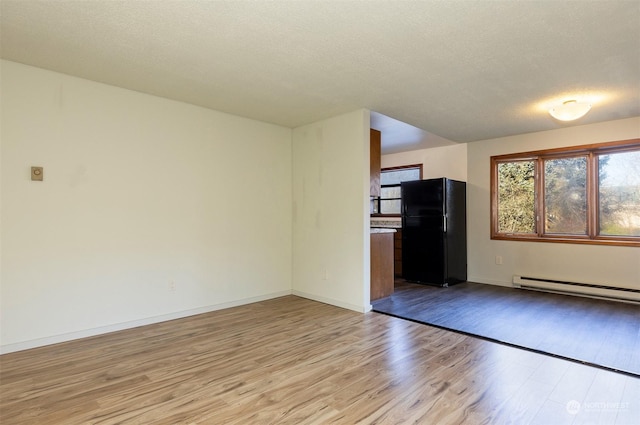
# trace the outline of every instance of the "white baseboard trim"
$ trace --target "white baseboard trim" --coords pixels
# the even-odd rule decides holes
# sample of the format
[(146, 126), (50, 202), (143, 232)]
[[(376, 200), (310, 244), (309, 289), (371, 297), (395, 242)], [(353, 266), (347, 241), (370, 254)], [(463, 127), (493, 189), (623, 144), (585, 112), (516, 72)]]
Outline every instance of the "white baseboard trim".
[(509, 287), (513, 287), (512, 282), (510, 281), (497, 281), (474, 276), (469, 276), (467, 280), (467, 281), (477, 283), (487, 284), (499, 286)]
[(293, 292), (288, 290), (228, 302), (181, 311), (110, 325), (36, 339), (10, 344), (0, 345), (0, 354), (3, 354), (35, 348), (108, 333), (182, 318), (224, 309), (258, 302), (289, 295)]
[(365, 313), (371, 311), (372, 307), (370, 304), (365, 306), (360, 306), (347, 303), (337, 300), (303, 292), (301, 291), (293, 290), (291, 294), (312, 300), (346, 309), (352, 310), (361, 313)]

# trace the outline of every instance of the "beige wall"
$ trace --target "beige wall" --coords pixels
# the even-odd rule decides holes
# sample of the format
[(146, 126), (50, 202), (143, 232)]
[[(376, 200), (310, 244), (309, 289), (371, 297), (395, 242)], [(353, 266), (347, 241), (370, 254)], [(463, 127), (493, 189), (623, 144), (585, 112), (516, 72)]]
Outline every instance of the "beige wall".
[[(18, 64), (2, 61), (1, 193), (2, 201), (1, 221), (2, 245), (0, 343), (4, 352), (292, 293), (291, 129), (272, 125)], [(31, 165), (44, 166), (44, 182), (33, 182), (28, 178)]]
[[(619, 247), (554, 243), (503, 241), (490, 241), (490, 156), (510, 153), (636, 138), (640, 137), (640, 117), (589, 125), (569, 127), (561, 129), (469, 143), (468, 148), (468, 179), (469, 281), (510, 286), (513, 275), (539, 277), (640, 289), (640, 249), (632, 247)], [(499, 255), (503, 257), (503, 265), (497, 265), (494, 258)]]
[(467, 144), (462, 143), (450, 146), (404, 152), (382, 156), (381, 168), (393, 167), (412, 164), (423, 164), (423, 179), (437, 178), (444, 177), (456, 180), (467, 181)]
[(369, 111), (360, 110), (294, 129), (293, 138), (293, 292), (298, 295), (358, 311), (370, 310), (369, 295), (369, 182)]

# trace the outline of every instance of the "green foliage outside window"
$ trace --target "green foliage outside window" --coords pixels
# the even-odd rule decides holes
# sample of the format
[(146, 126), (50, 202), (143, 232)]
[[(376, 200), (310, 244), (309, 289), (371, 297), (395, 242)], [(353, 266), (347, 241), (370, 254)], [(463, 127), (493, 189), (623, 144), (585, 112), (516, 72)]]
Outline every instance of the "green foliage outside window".
[(535, 233), (535, 220), (534, 161), (501, 162), (498, 166), (498, 220), (499, 232), (504, 233)]
[(545, 160), (544, 164), (545, 224), (545, 232), (552, 233), (585, 235), (587, 231), (587, 157), (577, 157)]
[(640, 246), (640, 139), (588, 146), (492, 157), (492, 239), (546, 240), (561, 242), (597, 243), (634, 246)]

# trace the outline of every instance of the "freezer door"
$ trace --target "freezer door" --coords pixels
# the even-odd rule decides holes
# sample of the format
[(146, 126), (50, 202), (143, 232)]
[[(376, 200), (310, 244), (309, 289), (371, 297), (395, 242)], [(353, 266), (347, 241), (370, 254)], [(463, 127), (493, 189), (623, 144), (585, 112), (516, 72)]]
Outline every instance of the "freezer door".
[(404, 182), (401, 183), (402, 211), (402, 215), (409, 216), (442, 215), (444, 207), (444, 179), (433, 179), (429, 180), (423, 180)]

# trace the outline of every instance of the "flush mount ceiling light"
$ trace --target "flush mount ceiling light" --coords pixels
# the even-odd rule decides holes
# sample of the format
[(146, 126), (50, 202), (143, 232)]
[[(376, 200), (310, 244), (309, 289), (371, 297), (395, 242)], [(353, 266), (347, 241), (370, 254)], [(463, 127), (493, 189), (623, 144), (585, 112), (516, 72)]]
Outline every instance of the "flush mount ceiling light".
[(591, 108), (591, 104), (584, 102), (578, 102), (575, 100), (567, 100), (560, 105), (552, 108), (549, 111), (551, 116), (558, 120), (565, 121), (570, 121), (575, 120), (584, 116)]

